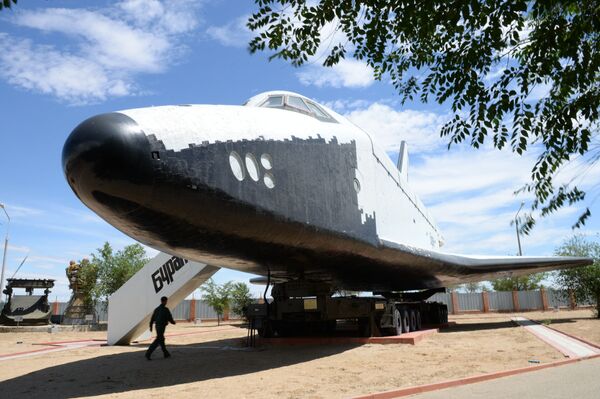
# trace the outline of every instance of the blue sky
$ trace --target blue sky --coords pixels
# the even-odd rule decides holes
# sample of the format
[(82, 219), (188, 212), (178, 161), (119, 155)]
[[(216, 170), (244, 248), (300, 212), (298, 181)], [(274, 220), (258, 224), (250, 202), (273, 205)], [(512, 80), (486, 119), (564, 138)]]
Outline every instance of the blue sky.
[[(516, 236), (510, 223), (522, 199), (529, 203), (531, 197), (515, 197), (512, 192), (527, 180), (535, 158), (534, 153), (520, 157), (486, 147), (477, 151), (459, 145), (448, 152), (445, 139), (439, 138), (439, 128), (450, 113), (446, 107), (413, 103), (401, 107), (390, 82), (374, 82), (370, 70), (359, 61), (345, 60), (334, 69), (321, 68), (318, 59), (299, 69), (278, 61), (268, 62), (266, 54), (250, 55), (245, 46), (251, 36), (243, 24), (255, 6), (252, 0), (187, 1), (163, 2), (155, 0), (103, 1), (43, 1), (20, 2), (14, 9), (0, 12), (0, 94), (2, 99), (0, 134), (0, 197), (12, 219), (7, 262), (7, 277), (11, 276), (23, 257), (30, 256), (18, 275), (22, 277), (50, 277), (58, 280), (53, 295), (64, 301), (69, 297), (64, 270), (70, 259), (81, 259), (109, 240), (117, 249), (134, 242), (101, 220), (76, 199), (64, 179), (59, 158), (67, 135), (78, 123), (95, 114), (122, 109), (155, 105), (188, 103), (239, 104), (261, 91), (280, 89), (296, 91), (334, 108), (376, 137), (394, 159), (400, 140), (408, 140), (411, 157), (409, 180), (437, 220), (445, 236), (447, 252), (507, 255), (516, 253)], [(532, 235), (521, 238), (525, 255), (547, 255), (573, 232), (569, 229), (582, 208), (570, 207), (539, 223)], [(600, 169), (576, 161), (562, 172), (559, 181), (574, 180), (580, 187), (591, 189), (600, 178)], [(600, 206), (589, 200), (594, 217), (581, 232), (598, 240)], [(236, 280), (247, 281), (249, 275), (223, 269), (214, 277), (219, 281)], [(0, 215), (2, 237), (6, 231), (6, 219)]]

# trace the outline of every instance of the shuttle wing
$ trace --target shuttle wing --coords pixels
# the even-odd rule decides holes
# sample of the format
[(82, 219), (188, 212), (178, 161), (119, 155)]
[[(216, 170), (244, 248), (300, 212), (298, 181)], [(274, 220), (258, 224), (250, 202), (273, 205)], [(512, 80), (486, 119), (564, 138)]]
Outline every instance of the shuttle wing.
[(440, 282), (447, 286), (466, 282), (490, 280), (505, 277), (512, 277), (559, 269), (589, 265), (593, 263), (592, 258), (578, 257), (546, 256), (496, 256), (460, 255), (435, 251), (412, 247), (388, 241), (382, 241), (383, 246), (388, 250), (393, 250), (397, 254), (391, 257), (405, 264), (409, 262), (411, 267), (425, 273), (430, 272)]

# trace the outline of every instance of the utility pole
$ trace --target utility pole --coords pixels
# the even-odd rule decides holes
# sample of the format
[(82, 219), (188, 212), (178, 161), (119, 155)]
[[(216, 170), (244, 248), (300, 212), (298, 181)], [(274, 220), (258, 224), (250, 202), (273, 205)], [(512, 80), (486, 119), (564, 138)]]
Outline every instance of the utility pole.
[(8, 242), (9, 238), (10, 218), (8, 214), (4, 205), (4, 204), (0, 203), (0, 208), (2, 208), (8, 220), (7, 229), (5, 239), (3, 255), (2, 266), (0, 277), (0, 297), (1, 299), (4, 283), (5, 267)]
[(522, 256), (522, 251), (520, 239), (519, 225), (518, 216), (523, 207), (525, 202), (523, 201), (522, 200), (520, 207), (515, 216), (515, 223), (517, 239), (518, 247), (518, 255), (521, 256)]

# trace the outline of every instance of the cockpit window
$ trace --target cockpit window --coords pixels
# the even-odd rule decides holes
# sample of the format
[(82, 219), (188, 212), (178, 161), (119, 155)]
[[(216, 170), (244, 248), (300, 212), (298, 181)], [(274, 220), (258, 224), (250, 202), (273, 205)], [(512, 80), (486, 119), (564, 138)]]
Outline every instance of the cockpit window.
[(337, 123), (338, 122), (324, 110), (314, 103), (296, 96), (289, 96), (275, 95), (267, 98), (260, 106), (263, 107), (279, 108), (298, 112), (309, 115), (325, 122)]
[(291, 107), (296, 108), (304, 112), (309, 113), (310, 113), (310, 110), (301, 98), (294, 96), (288, 96), (287, 100), (287, 104)]
[(271, 96), (261, 105), (264, 107), (283, 107), (283, 96)]
[(319, 107), (315, 104), (307, 101), (306, 103), (310, 110), (315, 114), (317, 118), (322, 119), (331, 119), (331, 117), (327, 114)]

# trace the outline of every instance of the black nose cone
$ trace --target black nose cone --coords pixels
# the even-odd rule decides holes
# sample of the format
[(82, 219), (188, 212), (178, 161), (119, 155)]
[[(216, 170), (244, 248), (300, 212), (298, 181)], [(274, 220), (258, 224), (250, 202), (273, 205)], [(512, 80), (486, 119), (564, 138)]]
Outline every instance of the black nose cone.
[(146, 136), (134, 120), (121, 113), (109, 113), (95, 116), (84, 121), (73, 130), (63, 147), (62, 160), (63, 169), (68, 182), (75, 193), (86, 205), (106, 219), (132, 212), (151, 201), (154, 179), (154, 170), (151, 146)]

